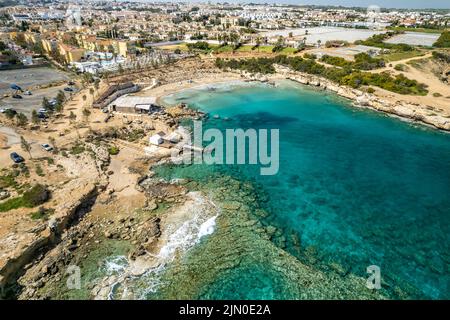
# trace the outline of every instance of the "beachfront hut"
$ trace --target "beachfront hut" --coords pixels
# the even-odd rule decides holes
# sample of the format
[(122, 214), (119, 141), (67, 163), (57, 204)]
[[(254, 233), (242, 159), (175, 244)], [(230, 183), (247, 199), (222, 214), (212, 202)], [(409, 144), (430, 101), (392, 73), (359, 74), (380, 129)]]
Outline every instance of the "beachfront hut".
[(154, 145), (159, 145), (163, 143), (164, 142), (163, 137), (159, 134), (157, 134), (159, 133), (152, 135), (149, 140), (150, 143)]

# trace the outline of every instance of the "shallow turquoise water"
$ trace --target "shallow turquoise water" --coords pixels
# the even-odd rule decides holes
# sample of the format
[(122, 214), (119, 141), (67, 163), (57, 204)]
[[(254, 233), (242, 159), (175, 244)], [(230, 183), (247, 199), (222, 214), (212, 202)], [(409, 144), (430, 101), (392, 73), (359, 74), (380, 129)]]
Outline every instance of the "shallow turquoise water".
[[(326, 270), (328, 264), (337, 261), (347, 271), (367, 278), (366, 267), (373, 264), (380, 266), (384, 289), (400, 287), (408, 294), (404, 298), (450, 298), (450, 135), (420, 126), (410, 124), (371, 111), (357, 109), (334, 95), (286, 82), (276, 88), (259, 84), (242, 86), (226, 85), (218, 86), (215, 90), (199, 89), (187, 90), (165, 98), (168, 104), (183, 101), (212, 115), (220, 115), (221, 119), (209, 118), (204, 127), (220, 128), (280, 128), (280, 170), (276, 176), (260, 176), (258, 166), (201, 166), (179, 167), (164, 173), (173, 177), (188, 177), (200, 180), (215, 170), (255, 184), (261, 197), (261, 205), (271, 213), (260, 221), (267, 225), (272, 225), (282, 230), (286, 241), (281, 246), (305, 263), (310, 263), (302, 253), (295, 250), (289, 239), (293, 233), (297, 235), (303, 249), (314, 249), (318, 258), (317, 267)], [(265, 269), (257, 265), (252, 272), (247, 265), (243, 270), (230, 270), (223, 275), (228, 279), (220, 279), (203, 290), (207, 298), (277, 298), (267, 288), (276, 282), (263, 275)], [(226, 284), (233, 284), (233, 289), (227, 290)]]

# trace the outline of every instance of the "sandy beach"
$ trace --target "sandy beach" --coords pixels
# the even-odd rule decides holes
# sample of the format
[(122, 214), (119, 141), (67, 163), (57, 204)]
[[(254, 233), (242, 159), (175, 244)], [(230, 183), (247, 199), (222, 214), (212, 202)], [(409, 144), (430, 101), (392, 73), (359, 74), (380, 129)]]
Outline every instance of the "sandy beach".
[(148, 90), (142, 91), (135, 95), (142, 96), (153, 96), (157, 98), (157, 103), (161, 103), (161, 98), (168, 95), (184, 90), (193, 88), (209, 84), (221, 83), (239, 80), (243, 80), (241, 76), (235, 73), (225, 73), (221, 74), (212, 74), (207, 76), (203, 78), (199, 78), (189, 79), (181, 81), (165, 84)]

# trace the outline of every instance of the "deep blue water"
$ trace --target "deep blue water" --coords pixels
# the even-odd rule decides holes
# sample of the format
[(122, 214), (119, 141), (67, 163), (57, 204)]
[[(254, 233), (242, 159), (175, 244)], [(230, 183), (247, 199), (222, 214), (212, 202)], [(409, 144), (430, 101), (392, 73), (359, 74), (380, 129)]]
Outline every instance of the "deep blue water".
[[(280, 228), (287, 237), (294, 232), (299, 236), (302, 248), (314, 247), (324, 267), (330, 261), (337, 261), (349, 272), (366, 277), (366, 267), (373, 264), (380, 267), (383, 280), (386, 285), (410, 288), (424, 298), (450, 299), (450, 135), (428, 128), (403, 122), (375, 112), (355, 108), (335, 95), (286, 82), (275, 88), (263, 85), (221, 86), (214, 90), (198, 89), (187, 90), (166, 98), (167, 104), (183, 101), (212, 115), (220, 115), (220, 119), (209, 118), (204, 127), (220, 128), (280, 128), (280, 171), (275, 176), (260, 176), (258, 166), (223, 166), (213, 170), (221, 170), (239, 179), (252, 181), (269, 200), (262, 205), (271, 213), (263, 222)], [(193, 170), (203, 170), (193, 166), (188, 169), (174, 170), (173, 175), (179, 177), (192, 175)], [(302, 254), (292, 251), (288, 240), (285, 249), (302, 260)], [(251, 286), (251, 282), (245, 282), (245, 291)], [(231, 293), (226, 298), (234, 298)]]

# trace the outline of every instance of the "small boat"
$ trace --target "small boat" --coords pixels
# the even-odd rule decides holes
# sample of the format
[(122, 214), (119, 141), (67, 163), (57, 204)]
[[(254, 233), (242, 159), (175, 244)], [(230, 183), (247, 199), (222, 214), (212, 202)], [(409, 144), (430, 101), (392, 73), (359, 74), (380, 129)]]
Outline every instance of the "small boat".
[(220, 116), (218, 115), (214, 115), (213, 118), (216, 119), (220, 119)]

